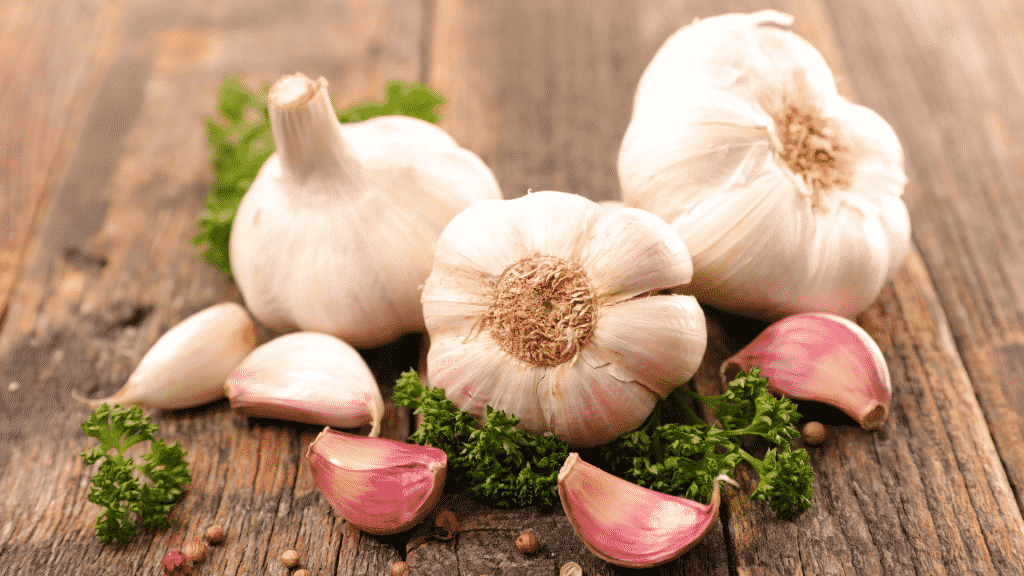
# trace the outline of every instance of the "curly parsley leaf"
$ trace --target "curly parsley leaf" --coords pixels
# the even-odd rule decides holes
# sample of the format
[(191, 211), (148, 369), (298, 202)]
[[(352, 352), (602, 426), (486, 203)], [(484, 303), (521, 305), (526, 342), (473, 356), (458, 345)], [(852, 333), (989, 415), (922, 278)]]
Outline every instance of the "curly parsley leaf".
[(568, 444), (551, 436), (538, 436), (518, 428), (520, 420), (488, 406), (485, 421), (477, 424), (473, 415), (458, 409), (452, 401), (446, 399), (443, 388), (423, 388), (415, 371), (409, 370), (398, 378), (392, 399), (398, 405), (410, 407), (423, 416), (421, 425), (410, 437), (411, 442), (441, 448), (448, 456), (449, 469), (448, 482), (451, 488), (465, 493), (483, 504), (499, 508), (518, 508), (533, 506), (548, 509), (558, 504), (557, 475), (568, 454)]
[[(219, 119), (205, 119), (207, 142), (210, 149), (213, 177), (203, 210), (198, 219), (198, 231), (192, 242), (201, 248), (201, 256), (222, 271), (227, 278), (231, 278), (228, 244), (231, 229), (238, 205), (262, 166), (275, 149), (272, 138), (266, 96), (269, 86), (264, 86), (259, 95), (244, 84), (238, 74), (225, 79), (217, 92)], [(423, 84), (391, 79), (386, 86), (386, 96), (383, 102), (360, 102), (336, 113), (342, 123), (358, 121), (385, 115), (404, 115), (435, 123), (440, 119), (439, 109), (445, 100), (439, 93)]]
[[(806, 450), (791, 450), (792, 441), (799, 435), (796, 425), (800, 417), (796, 407), (790, 400), (772, 395), (768, 390), (768, 381), (756, 368), (739, 374), (720, 396), (704, 396), (679, 387), (667, 399), (679, 413), (688, 416), (689, 423), (671, 422), (661, 424), (664, 403), (660, 404), (645, 424), (638, 430), (624, 435), (612, 443), (600, 448), (606, 467), (615, 474), (646, 487), (704, 502), (710, 501), (714, 477), (721, 473), (733, 475), (740, 462), (747, 462), (758, 474), (760, 480), (750, 499), (766, 501), (780, 518), (792, 519), (811, 506), (813, 473)], [(761, 460), (743, 449), (744, 438), (759, 437), (772, 446)], [(689, 406), (687, 398), (699, 400), (711, 410), (717, 420), (712, 424), (704, 423)]]
[[(184, 495), (184, 487), (192, 481), (185, 459), (185, 453), (178, 442), (168, 447), (163, 440), (153, 437), (159, 428), (138, 407), (128, 408), (104, 403), (94, 411), (82, 425), (83, 431), (89, 436), (99, 440), (100, 444), (83, 452), (82, 457), (89, 466), (103, 459), (93, 479), (88, 501), (103, 507), (98, 517), (95, 532), (99, 541), (105, 544), (125, 544), (137, 535), (137, 523), (146, 528), (168, 527), (170, 515), (174, 506)], [(123, 455), (130, 447), (145, 441), (151, 442), (151, 452), (142, 455), (143, 464), (136, 465), (133, 458)], [(113, 449), (116, 453), (108, 454)]]

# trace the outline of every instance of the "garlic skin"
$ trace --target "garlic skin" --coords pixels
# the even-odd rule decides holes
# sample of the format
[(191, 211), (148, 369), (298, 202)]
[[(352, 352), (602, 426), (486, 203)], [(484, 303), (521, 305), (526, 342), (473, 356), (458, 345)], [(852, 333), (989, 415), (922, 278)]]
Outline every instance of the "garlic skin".
[(638, 82), (632, 118), (619, 151), (618, 168), (625, 204), (651, 211), (669, 221), (690, 248), (695, 274), (686, 291), (706, 303), (727, 311), (771, 321), (798, 312), (825, 312), (853, 318), (875, 300), (885, 282), (901, 267), (910, 244), (910, 220), (901, 197), (907, 180), (901, 145), (889, 124), (877, 114), (840, 96), (825, 60), (812, 45), (789, 30), (793, 16), (768, 9), (750, 14), (731, 14), (698, 20), (674, 33), (658, 51)]
[(533, 192), (513, 200), (484, 200), (471, 206), (455, 217), (438, 239), (433, 270), (423, 289), (423, 307), (430, 344), (426, 362), (430, 386), (443, 388), (450, 400), (482, 421), (488, 405), (521, 419), (521, 426), (534, 433), (550, 433), (576, 446), (600, 446), (641, 425), (659, 400), (687, 381), (699, 368), (707, 342), (705, 317), (694, 297), (663, 293), (686, 283), (692, 272), (686, 246), (665, 222), (646, 212), (631, 208), (605, 208), (580, 196), (555, 191)]
[(294, 332), (276, 338), (259, 346), (242, 361), (226, 380), (224, 387), (233, 411), (238, 414), (344, 428), (355, 428), (369, 424), (371, 436), (378, 436), (384, 411), (384, 401), (375, 377), (361, 355), (347, 343), (331, 335), (313, 332)]
[(337, 513), (361, 530), (378, 535), (393, 534), (410, 529), (424, 519), (438, 503), (443, 490), (446, 473), (447, 457), (444, 451), (433, 447), (415, 445), (389, 439), (359, 436), (325, 428), (309, 446), (306, 457), (315, 483)]
[(882, 427), (888, 416), (892, 391), (891, 379), (885, 358), (877, 344), (859, 325), (839, 316), (817, 313), (806, 313), (787, 317), (770, 325), (742, 349), (722, 364), (720, 374), (725, 381), (732, 374), (758, 366), (762, 375), (768, 378), (770, 391), (790, 398), (822, 402), (840, 409), (854, 419), (866, 430), (875, 430)]
[(479, 199), (502, 197), (493, 174), (476, 154), (462, 148), (441, 129), (425, 121), (403, 116), (389, 116), (340, 125), (328, 97), (326, 81), (297, 74), (283, 77), (269, 91), (269, 113), (276, 152), (269, 157), (239, 205), (229, 242), (232, 272), (246, 304), (258, 321), (277, 333), (299, 330), (330, 333), (358, 348), (380, 346), (405, 333), (423, 331), (420, 288), (431, 268), (433, 243), (449, 220), (459, 211)]
[(257, 345), (257, 335), (255, 323), (243, 307), (235, 302), (225, 302), (211, 306), (193, 314), (172, 327), (154, 343), (142, 358), (123, 387), (111, 396), (103, 399), (78, 398), (94, 409), (104, 403), (170, 410), (196, 407), (224, 397), (224, 381), (238, 365)]
[(570, 453), (558, 475), (559, 494), (565, 513), (577, 535), (594, 554), (609, 563), (628, 568), (648, 568), (674, 560), (695, 546), (707, 533), (718, 518), (720, 499), (719, 480), (737, 484), (727, 476), (721, 474), (715, 479), (711, 500), (708, 505), (648, 489), (624, 480), (580, 459), (578, 453)]

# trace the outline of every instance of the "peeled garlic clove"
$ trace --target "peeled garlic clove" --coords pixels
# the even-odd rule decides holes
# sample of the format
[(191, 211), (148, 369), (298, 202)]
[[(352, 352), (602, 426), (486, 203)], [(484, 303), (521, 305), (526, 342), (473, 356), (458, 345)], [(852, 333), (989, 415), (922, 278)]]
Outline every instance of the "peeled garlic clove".
[(295, 332), (278, 337), (258, 347), (238, 365), (225, 382), (225, 389), (233, 411), (239, 414), (345, 428), (355, 428), (368, 424), (372, 425), (371, 436), (378, 435), (385, 403), (375, 378), (362, 356), (350, 345), (331, 335), (313, 332)]
[(104, 403), (164, 409), (179, 409), (193, 407), (211, 402), (224, 396), (224, 381), (231, 372), (257, 346), (256, 326), (244, 308), (235, 302), (224, 302), (204, 309), (184, 319), (160, 337), (143, 357), (122, 388), (110, 397), (96, 400), (80, 398), (94, 408)]
[(754, 367), (759, 367), (762, 375), (768, 378), (770, 390), (785, 397), (822, 402), (840, 409), (853, 418), (866, 430), (880, 429), (887, 417), (891, 396), (891, 380), (885, 359), (875, 341), (857, 324), (839, 316), (819, 313), (806, 313), (787, 317), (769, 326), (745, 347), (723, 363), (720, 371), (723, 378)]
[(719, 480), (736, 483), (724, 475), (717, 476), (709, 505), (651, 490), (626, 481), (580, 459), (578, 453), (570, 453), (558, 475), (559, 495), (565, 512), (577, 535), (594, 554), (612, 564), (632, 568), (652, 567), (674, 560), (697, 544), (711, 528), (718, 516), (720, 500)]
[(390, 439), (359, 436), (325, 428), (310, 445), (306, 455), (314, 481), (336, 512), (361, 530), (378, 535), (398, 533), (407, 530), (422, 521), (438, 503), (443, 489), (446, 472), (447, 457), (444, 451), (433, 447), (408, 444)]

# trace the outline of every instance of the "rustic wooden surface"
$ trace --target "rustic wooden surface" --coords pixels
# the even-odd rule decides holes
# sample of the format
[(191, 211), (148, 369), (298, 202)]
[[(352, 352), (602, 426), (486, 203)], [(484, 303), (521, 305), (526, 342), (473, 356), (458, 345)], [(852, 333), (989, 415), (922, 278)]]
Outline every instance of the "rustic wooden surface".
[[(893, 125), (905, 147), (914, 247), (906, 263), (859, 322), (877, 340), (888, 360), (895, 388), (891, 416), (881, 431), (869, 434), (828, 412), (829, 440), (811, 452), (815, 474), (814, 507), (790, 524), (728, 489), (720, 521), (703, 543), (656, 574), (1024, 574), (1024, 215), (1024, 140), (1023, 4), (1010, 0), (976, 3), (909, 0), (637, 1), (366, 0), (305, 2), (178, 0), (4, 0), (0, 5), (0, 528), (0, 575), (158, 575), (160, 558), (216, 521), (225, 524), (229, 539), (202, 564), (197, 574), (286, 574), (277, 559), (282, 550), (296, 548), (313, 575), (386, 574), (392, 561), (405, 557), (420, 574), (556, 574), (560, 564), (573, 559), (590, 575), (637, 574), (610, 566), (586, 551), (561, 513), (492, 511), (452, 495), (444, 502), (463, 520), (463, 532), (451, 542), (430, 541), (407, 553), (408, 535), (384, 538), (361, 534), (336, 516), (316, 490), (301, 455), (317, 428), (234, 416), (224, 400), (193, 410), (154, 413), (164, 437), (184, 443), (196, 482), (172, 517), (172, 529), (145, 534), (124, 549), (98, 545), (92, 531), (98, 508), (85, 500), (93, 470), (78, 455), (91, 443), (78, 428), (88, 412), (70, 393), (101, 396), (116, 390), (155, 339), (177, 321), (209, 304), (239, 297), (233, 286), (200, 259), (190, 241), (210, 176), (202, 119), (215, 111), (215, 89), (228, 74), (241, 72), (253, 87), (293, 71), (325, 76), (339, 104), (378, 97), (390, 77), (429, 82), (447, 97), (442, 126), (491, 165), (507, 197), (549, 188), (604, 199), (618, 196), (614, 162), (640, 72), (668, 35), (697, 16), (773, 7), (796, 15), (795, 29), (823, 52), (848, 96), (875, 109)], [(762, 326), (708, 309), (710, 346), (695, 386), (710, 388), (718, 361), (753, 337)], [(365, 353), (386, 393), (398, 372), (418, 363), (419, 336)], [(527, 558), (513, 550), (514, 536), (532, 528), (542, 540), (541, 554)], [(409, 421), (395, 414), (388, 434), (401, 437)], [(747, 493), (754, 478), (740, 475)]]

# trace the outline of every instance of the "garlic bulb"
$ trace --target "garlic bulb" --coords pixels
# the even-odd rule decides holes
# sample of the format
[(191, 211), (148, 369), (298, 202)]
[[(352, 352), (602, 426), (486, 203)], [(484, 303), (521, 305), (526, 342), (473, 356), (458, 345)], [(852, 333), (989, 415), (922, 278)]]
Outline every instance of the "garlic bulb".
[(822, 402), (840, 409), (854, 419), (867, 431), (881, 428), (887, 417), (891, 400), (892, 386), (887, 364), (879, 347), (864, 329), (847, 319), (833, 315), (817, 313), (806, 313), (789, 316), (770, 325), (741, 350), (723, 362), (719, 374), (727, 380), (732, 374), (758, 367), (768, 381), (770, 391), (791, 398)]
[(226, 380), (224, 387), (233, 411), (239, 414), (345, 428), (355, 428), (369, 424), (371, 437), (378, 435), (384, 410), (384, 401), (375, 378), (362, 356), (352, 347), (334, 336), (312, 332), (294, 332), (276, 338), (258, 347), (242, 361)]
[(769, 10), (748, 14), (731, 14), (696, 21), (673, 34), (655, 55), (638, 84), (632, 117), (620, 149), (618, 168), (625, 204), (651, 211), (669, 221), (690, 248), (695, 274), (686, 291), (705, 303), (740, 314), (771, 320), (796, 312), (815, 311), (853, 317), (871, 304), (887, 279), (899, 269), (910, 246), (910, 221), (901, 197), (906, 181), (902, 149), (893, 130), (878, 114), (839, 95), (828, 64), (810, 44), (789, 30), (793, 17)]
[(423, 289), (423, 309), (430, 340), (427, 362), (429, 385), (444, 388), (450, 400), (482, 421), (488, 405), (520, 418), (522, 427), (536, 433), (550, 432), (576, 446), (602, 445), (642, 424), (658, 400), (686, 382), (700, 365), (707, 341), (704, 314), (693, 297), (663, 293), (688, 282), (692, 270), (686, 246), (665, 222), (644, 211), (628, 208), (606, 208), (577, 195), (551, 191), (531, 193), (513, 200), (485, 200), (472, 205), (453, 219), (437, 241), (434, 268)]
[(224, 380), (257, 345), (257, 336), (255, 323), (243, 307), (235, 302), (224, 302), (204, 309), (186, 318), (171, 328), (155, 342), (142, 358), (123, 387), (110, 397), (101, 399), (79, 398), (94, 408), (104, 403), (164, 409), (192, 408), (224, 397)]
[(315, 484), (337, 513), (361, 530), (374, 534), (392, 534), (408, 530), (423, 520), (438, 503), (443, 490), (446, 473), (447, 457), (444, 451), (434, 447), (414, 445), (384, 438), (373, 438), (349, 434), (325, 428), (309, 446), (306, 456)]
[(475, 154), (458, 146), (444, 131), (427, 122), (403, 116), (387, 116), (351, 124), (340, 125), (329, 99), (324, 78), (314, 81), (301, 74), (282, 77), (269, 91), (269, 113), (276, 152), (267, 160), (241, 202), (234, 221), (229, 244), (232, 273), (249, 310), (262, 323), (277, 332), (300, 330), (330, 333), (359, 348), (384, 344), (404, 333), (423, 330), (419, 290), (431, 267), (433, 242), (453, 215), (476, 200), (501, 197), (494, 175)]
[(674, 560), (695, 546), (707, 533), (718, 517), (720, 498), (719, 480), (737, 484), (724, 474), (715, 478), (710, 504), (705, 504), (651, 490), (624, 480), (580, 459), (578, 453), (570, 453), (558, 475), (559, 496), (567, 517), (577, 535), (594, 554), (612, 564), (632, 568), (648, 568)]

